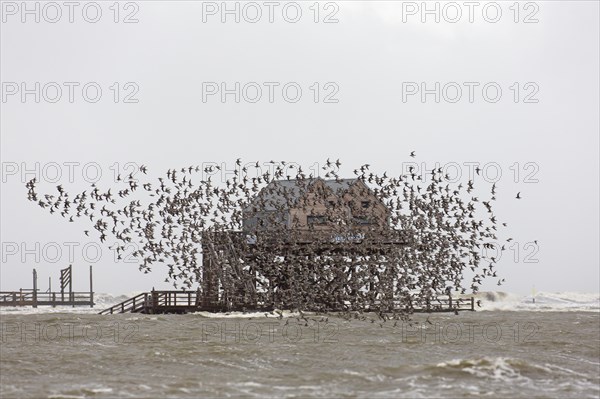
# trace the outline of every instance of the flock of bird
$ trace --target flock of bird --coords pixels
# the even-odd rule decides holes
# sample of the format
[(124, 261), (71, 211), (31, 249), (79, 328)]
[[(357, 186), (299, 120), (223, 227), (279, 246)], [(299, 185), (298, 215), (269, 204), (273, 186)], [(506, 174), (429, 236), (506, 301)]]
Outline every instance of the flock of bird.
[[(218, 297), (224, 301), (243, 296), (245, 301), (276, 303), (278, 308), (325, 311), (332, 310), (377, 310), (409, 313), (415, 308), (435, 303), (437, 297), (450, 292), (462, 294), (476, 293), (486, 277), (497, 278), (499, 286), (504, 280), (497, 276), (495, 257), (485, 258), (484, 251), (494, 247), (499, 240), (498, 229), (507, 224), (498, 222), (493, 210), (497, 185), (492, 184), (489, 199), (481, 201), (475, 194), (474, 181), (454, 185), (439, 169), (431, 170), (426, 179), (411, 168), (408, 173), (397, 176), (373, 173), (367, 163), (354, 170), (355, 178), (365, 183), (371, 193), (387, 208), (386, 231), (377, 233), (380, 226), (362, 226), (359, 231), (376, 238), (359, 242), (351, 239), (330, 245), (331, 234), (319, 234), (319, 228), (310, 226), (307, 234), (315, 236), (310, 242), (297, 243), (288, 239), (298, 227), (293, 219), (289, 224), (273, 219), (268, 228), (244, 226), (244, 220), (265, 214), (260, 208), (269, 205), (272, 211), (268, 215), (280, 215), (291, 208), (309, 210), (320, 204), (325, 204), (327, 219), (336, 235), (353, 237), (358, 227), (338, 210), (344, 206), (343, 197), (326, 190), (316, 191), (307, 196), (294, 196), (278, 182), (293, 181), (296, 186), (308, 188), (316, 179), (293, 164), (271, 161), (271, 171), (263, 172), (258, 161), (252, 168), (238, 159), (233, 176), (224, 182), (213, 182), (212, 177), (220, 166), (191, 166), (170, 170), (156, 181), (140, 181), (147, 173), (147, 166), (140, 166), (140, 173), (116, 177), (116, 186), (104, 191), (93, 183), (89, 189), (72, 196), (59, 184), (56, 194), (38, 194), (35, 178), (26, 184), (29, 200), (72, 223), (79, 217), (90, 223), (84, 235), (96, 234), (101, 242), (116, 239), (113, 247), (120, 259), (133, 244), (141, 272), (148, 273), (157, 262), (168, 265), (167, 282), (172, 282), (176, 288), (205, 290), (207, 278), (218, 278)], [(327, 159), (322, 168), (325, 179), (344, 182), (338, 174), (342, 162)], [(212, 256), (216, 265), (215, 276), (209, 277), (202, 267), (202, 256)], [(260, 207), (249, 210), (249, 204), (257, 204), (257, 198), (269, 198), (270, 203), (260, 202)], [(389, 237), (402, 238), (402, 242), (390, 241)]]

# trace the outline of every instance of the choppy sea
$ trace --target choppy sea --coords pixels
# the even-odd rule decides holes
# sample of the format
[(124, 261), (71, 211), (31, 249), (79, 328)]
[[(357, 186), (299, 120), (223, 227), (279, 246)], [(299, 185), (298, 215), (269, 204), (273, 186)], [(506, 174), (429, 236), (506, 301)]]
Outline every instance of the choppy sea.
[(507, 293), (489, 292), (478, 294), (484, 305), (475, 312), (415, 314), (410, 321), (382, 320), (370, 313), (349, 320), (338, 315), (255, 313), (164, 315), (119, 314), (99, 316), (98, 311), (129, 296), (98, 295), (96, 308), (4, 308), (0, 310), (0, 398), (102, 398), (125, 397), (157, 398), (220, 397), (387, 397), (396, 398), (467, 397), (520, 398), (542, 397), (555, 398), (600, 398), (600, 295), (576, 293), (538, 293), (534, 304), (532, 298)]

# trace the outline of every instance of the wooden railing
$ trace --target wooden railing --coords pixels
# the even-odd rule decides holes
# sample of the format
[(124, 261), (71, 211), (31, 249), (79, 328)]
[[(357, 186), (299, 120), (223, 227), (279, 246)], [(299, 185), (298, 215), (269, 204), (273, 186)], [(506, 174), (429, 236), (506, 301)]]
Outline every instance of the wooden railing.
[[(475, 309), (475, 304), (474, 297), (462, 298), (456, 298), (441, 296), (436, 298), (417, 304), (421, 306), (413, 306), (413, 312), (448, 312), (469, 310), (474, 311)], [(393, 304), (399, 307), (403, 305), (400, 303)]]
[(142, 293), (135, 296), (102, 311), (98, 314), (106, 314), (121, 313), (132, 312), (133, 313), (141, 311), (149, 305), (149, 293)]
[(19, 303), (32, 302), (35, 300), (35, 291), (31, 289), (22, 289), (18, 291), (6, 291), (0, 292), (0, 306), (19, 302)]
[(93, 305), (93, 293), (87, 292), (67, 292), (63, 293), (59, 292), (37, 292), (31, 289), (22, 289), (18, 291), (6, 291), (0, 292), (0, 306), (33, 306), (42, 305), (59, 306), (68, 305), (72, 306), (81, 305)]
[[(153, 291), (139, 294), (122, 302), (103, 310), (98, 314), (107, 314), (133, 312), (150, 313), (168, 313), (189, 312), (207, 310), (214, 310), (218, 311), (233, 310), (237, 309), (242, 310), (242, 307), (238, 306), (234, 308), (226, 303), (242, 303), (231, 300), (227, 301), (222, 300), (208, 301), (202, 297), (202, 293), (198, 291), (172, 291)], [(257, 303), (251, 306), (252, 309), (260, 309), (265, 308), (265, 305)], [(238, 298), (241, 302), (242, 297)]]
[[(250, 310), (254, 311), (271, 310), (278, 305), (259, 301), (250, 304), (243, 301), (248, 297), (222, 298), (208, 302), (199, 291), (152, 291), (137, 295), (100, 312), (102, 314), (125, 313), (129, 312), (154, 313), (181, 313), (199, 311), (235, 311)], [(340, 306), (340, 310), (362, 310), (367, 311), (385, 309), (389, 305), (389, 311), (401, 309), (416, 312), (451, 312), (469, 310), (474, 311), (474, 298), (465, 298), (439, 297), (408, 309), (402, 301), (390, 301), (388, 305), (383, 300), (376, 300), (370, 306), (353, 309), (350, 303)]]

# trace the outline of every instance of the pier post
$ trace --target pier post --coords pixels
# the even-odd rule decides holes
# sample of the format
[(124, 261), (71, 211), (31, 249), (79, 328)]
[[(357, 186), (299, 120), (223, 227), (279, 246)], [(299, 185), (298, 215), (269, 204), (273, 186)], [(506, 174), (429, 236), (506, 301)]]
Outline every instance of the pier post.
[(60, 290), (61, 296), (61, 302), (64, 302), (64, 290), (65, 286), (64, 279), (64, 269), (60, 271), (60, 284), (61, 292)]
[[(74, 295), (72, 289), (72, 265), (69, 265), (69, 299), (71, 302), (75, 302), (74, 301)], [(75, 307), (75, 304), (73, 303), (71, 307)]]
[(158, 306), (158, 294), (153, 288), (151, 292), (151, 302), (152, 302), (150, 314), (151, 313), (153, 314), (156, 313), (156, 309)]
[(383, 296), (384, 300), (382, 304), (387, 311), (393, 311), (394, 297), (394, 276), (392, 267), (390, 267), (390, 262), (386, 259), (385, 263), (386, 265), (384, 274), (385, 278), (385, 283), (382, 288), (383, 288), (384, 292)]
[(218, 301), (218, 277), (214, 268), (219, 266), (212, 261), (211, 253), (206, 240), (213, 239), (205, 235), (202, 240), (202, 286), (203, 290), (202, 297), (202, 304), (204, 308), (209, 308), (216, 305)]
[(89, 283), (90, 289), (89, 287), (90, 297), (90, 307), (93, 308), (94, 304), (94, 299), (93, 284), (92, 269), (92, 265), (90, 265), (89, 270)]
[(33, 299), (32, 297), (33, 303), (33, 308), (37, 308), (37, 272), (35, 268), (33, 270)]

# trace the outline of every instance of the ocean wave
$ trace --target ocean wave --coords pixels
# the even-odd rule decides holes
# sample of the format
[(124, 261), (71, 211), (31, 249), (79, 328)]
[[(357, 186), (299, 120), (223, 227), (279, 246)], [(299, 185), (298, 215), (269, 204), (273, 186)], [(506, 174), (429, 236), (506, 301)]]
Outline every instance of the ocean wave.
[(436, 364), (437, 374), (450, 374), (457, 372), (470, 374), (476, 377), (483, 378), (505, 382), (510, 382), (523, 381), (528, 379), (527, 375), (534, 375), (546, 374), (549, 378), (553, 371), (550, 368), (539, 365), (531, 364), (521, 359), (502, 357), (483, 357), (475, 359), (454, 359)]
[(481, 301), (481, 306), (476, 310), (493, 311), (501, 310), (512, 311), (596, 311), (600, 310), (600, 293), (560, 292), (539, 292), (535, 296), (501, 292), (482, 292), (475, 295), (476, 299)]
[(573, 388), (587, 392), (591, 389), (598, 391), (597, 380), (594, 376), (590, 381), (590, 375), (578, 372), (564, 366), (560, 366), (546, 362), (540, 363), (519, 358), (486, 356), (479, 358), (457, 358), (427, 366), (426, 370), (432, 375), (442, 378), (458, 378), (463, 379), (471, 377), (487, 380), (491, 383), (500, 383), (504, 386), (508, 384), (523, 386), (536, 387), (543, 390), (556, 389), (557, 382), (561, 380), (561, 386), (573, 389)]
[[(194, 315), (206, 318), (238, 318), (242, 317), (247, 318), (269, 318), (276, 319), (294, 317), (299, 317), (301, 313), (285, 310), (276, 310), (272, 311), (252, 312), (242, 312), (238, 311), (234, 312), (217, 313), (211, 312), (198, 312), (194, 313)], [(308, 314), (313, 314), (309, 312)]]

